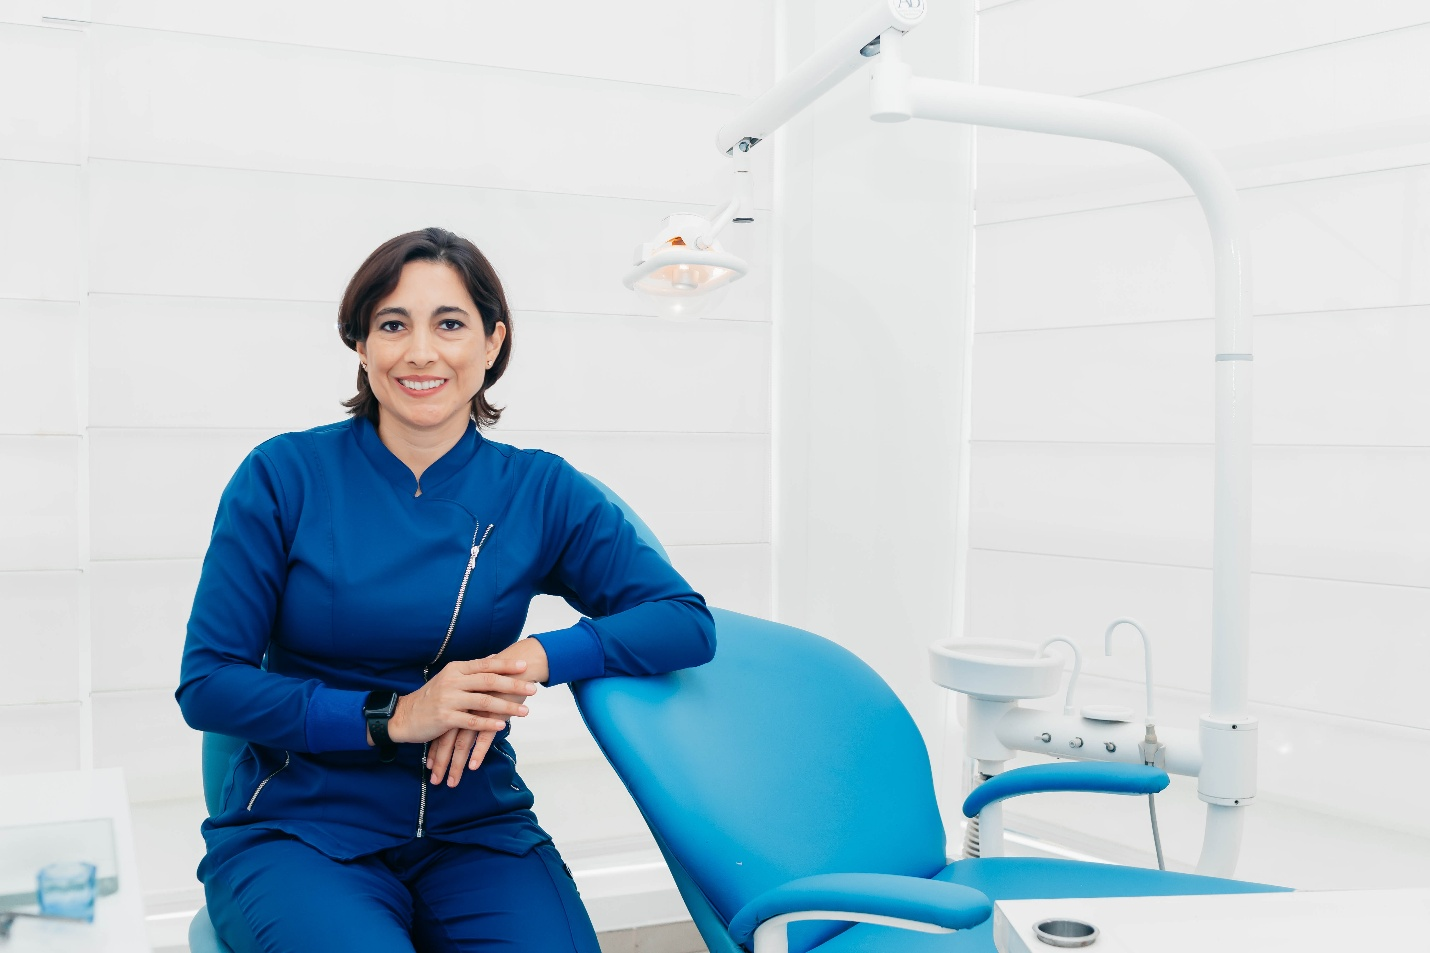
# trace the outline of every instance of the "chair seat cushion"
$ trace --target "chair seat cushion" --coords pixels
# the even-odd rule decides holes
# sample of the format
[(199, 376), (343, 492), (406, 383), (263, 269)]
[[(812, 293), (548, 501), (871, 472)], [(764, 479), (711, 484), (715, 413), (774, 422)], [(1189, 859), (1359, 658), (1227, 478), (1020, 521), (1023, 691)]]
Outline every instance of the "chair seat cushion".
[[(1281, 892), (1287, 888), (1217, 878), (1114, 865), (1031, 858), (987, 858), (956, 861), (934, 878), (977, 889), (994, 900), (1081, 897), (1156, 896)], [(951, 934), (933, 935), (869, 925), (857, 925), (815, 948), (820, 953), (995, 953), (991, 918), (975, 928)]]
[(214, 929), (205, 906), (200, 908), (191, 922), (188, 933), (189, 950), (193, 953), (231, 953), (231, 949), (219, 939)]

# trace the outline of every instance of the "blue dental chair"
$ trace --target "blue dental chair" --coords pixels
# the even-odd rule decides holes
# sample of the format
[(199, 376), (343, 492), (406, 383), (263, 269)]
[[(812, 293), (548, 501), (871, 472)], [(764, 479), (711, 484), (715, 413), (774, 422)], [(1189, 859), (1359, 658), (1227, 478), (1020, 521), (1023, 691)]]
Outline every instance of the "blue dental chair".
[[(789, 926), (789, 950), (834, 953), (995, 951), (988, 901), (1002, 899), (1250, 893), (1284, 888), (1200, 876), (1102, 864), (1026, 858), (945, 859), (945, 830), (935, 800), (930, 763), (920, 731), (891, 689), (863, 661), (830, 641), (789, 626), (715, 608), (717, 651), (711, 664), (662, 676), (590, 680), (574, 685), (578, 707), (592, 733), (645, 816), (710, 953), (735, 953), (753, 948), (753, 931), (769, 917), (801, 910), (857, 912), (954, 927), (958, 932), (935, 935), (869, 923), (814, 921)], [(1046, 790), (1102, 790), (1129, 795), (1164, 788), (1166, 774), (1137, 766), (1058, 764), (1013, 771), (975, 790), (964, 810), (973, 815), (993, 798)], [(932, 885), (962, 888), (934, 893)]]

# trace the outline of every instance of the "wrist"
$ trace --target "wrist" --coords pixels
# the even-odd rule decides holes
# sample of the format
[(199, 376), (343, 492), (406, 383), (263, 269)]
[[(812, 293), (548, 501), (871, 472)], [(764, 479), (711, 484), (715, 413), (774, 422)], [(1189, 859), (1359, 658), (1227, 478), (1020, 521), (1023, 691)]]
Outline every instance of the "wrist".
[(408, 743), (415, 739), (408, 736), (407, 730), (410, 719), (410, 712), (412, 704), (412, 695), (403, 695), (398, 698), (397, 706), (388, 723), (388, 736), (395, 743)]

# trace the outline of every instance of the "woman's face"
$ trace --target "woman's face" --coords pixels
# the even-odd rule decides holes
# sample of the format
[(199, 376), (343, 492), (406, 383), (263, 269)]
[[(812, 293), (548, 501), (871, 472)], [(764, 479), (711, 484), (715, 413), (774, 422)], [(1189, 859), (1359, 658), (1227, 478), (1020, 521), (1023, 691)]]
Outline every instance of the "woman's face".
[(470, 414), (470, 403), (483, 384), (488, 364), (496, 359), (506, 333), (505, 324), (498, 322), (491, 337), (485, 336), (481, 316), (456, 269), (442, 262), (415, 261), (405, 264), (394, 291), (376, 304), (366, 339), (356, 347), (367, 367), (369, 385), (381, 408), (380, 430), (402, 429), (416, 434), (464, 430)]

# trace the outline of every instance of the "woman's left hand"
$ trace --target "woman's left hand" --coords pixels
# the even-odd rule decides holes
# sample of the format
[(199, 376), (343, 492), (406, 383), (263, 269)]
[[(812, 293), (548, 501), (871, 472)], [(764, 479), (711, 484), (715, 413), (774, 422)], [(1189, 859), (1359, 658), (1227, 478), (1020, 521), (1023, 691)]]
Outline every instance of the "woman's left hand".
[[(441, 784), (444, 778), (448, 787), (456, 787), (465, 769), (476, 770), (484, 760), (498, 732), (487, 730), (480, 731), (453, 728), (432, 742), (429, 748), (427, 764), (431, 784)], [(528, 663), (523, 677), (542, 683), (548, 680), (549, 672), (545, 651), (536, 638), (524, 638), (498, 653), (494, 657), (520, 659)], [(521, 703), (529, 701), (527, 697), (492, 693), (494, 697)]]

